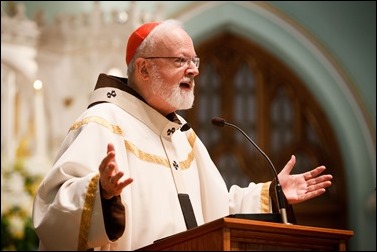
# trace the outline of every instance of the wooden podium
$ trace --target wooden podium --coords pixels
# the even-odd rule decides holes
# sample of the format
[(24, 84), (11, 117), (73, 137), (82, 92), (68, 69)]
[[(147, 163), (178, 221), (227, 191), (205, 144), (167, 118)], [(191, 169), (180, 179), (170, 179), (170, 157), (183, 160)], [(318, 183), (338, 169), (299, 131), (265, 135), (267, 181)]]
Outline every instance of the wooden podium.
[(353, 236), (353, 231), (306, 226), (294, 224), (293, 225), (287, 224), (236, 218), (225, 217), (178, 234), (173, 235), (159, 240), (148, 246), (138, 249), (142, 251), (155, 251), (159, 250), (182, 251), (226, 251), (241, 250), (245, 251), (250, 250), (281, 251), (346, 251), (346, 247), (349, 239)]

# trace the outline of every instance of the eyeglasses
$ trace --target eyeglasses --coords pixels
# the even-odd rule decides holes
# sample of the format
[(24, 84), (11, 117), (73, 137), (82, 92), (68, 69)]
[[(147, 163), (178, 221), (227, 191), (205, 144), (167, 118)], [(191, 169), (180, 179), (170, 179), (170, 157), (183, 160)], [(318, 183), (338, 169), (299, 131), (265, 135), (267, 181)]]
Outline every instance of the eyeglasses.
[(200, 58), (196, 56), (192, 58), (178, 57), (147, 57), (144, 59), (160, 59), (158, 58), (165, 59), (174, 59), (174, 64), (178, 67), (190, 66), (190, 63), (193, 62), (197, 69), (198, 67), (199, 69), (200, 59)]

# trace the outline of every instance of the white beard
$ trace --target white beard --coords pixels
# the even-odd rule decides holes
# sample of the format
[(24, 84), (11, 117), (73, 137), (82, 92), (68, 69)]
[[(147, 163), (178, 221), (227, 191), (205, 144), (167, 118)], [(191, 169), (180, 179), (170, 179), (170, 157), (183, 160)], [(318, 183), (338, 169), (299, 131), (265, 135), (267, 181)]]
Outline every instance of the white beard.
[(194, 100), (194, 93), (193, 89), (188, 91), (180, 88), (179, 83), (175, 85), (171, 85), (167, 84), (162, 80), (160, 75), (157, 72), (155, 66), (151, 75), (153, 82), (151, 86), (153, 94), (159, 97), (169, 104), (169, 105), (177, 110), (184, 110), (192, 108)]

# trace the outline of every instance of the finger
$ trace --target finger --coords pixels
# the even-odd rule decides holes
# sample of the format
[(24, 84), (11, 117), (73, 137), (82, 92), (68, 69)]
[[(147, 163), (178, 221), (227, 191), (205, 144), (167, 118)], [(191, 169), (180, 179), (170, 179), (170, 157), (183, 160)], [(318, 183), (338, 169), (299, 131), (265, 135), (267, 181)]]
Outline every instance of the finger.
[(322, 175), (318, 177), (306, 178), (306, 183), (309, 185), (311, 185), (326, 181), (329, 181), (333, 179), (333, 176), (330, 174), (324, 174), (326, 175)]
[(107, 153), (112, 152), (110, 151), (115, 151), (114, 145), (111, 143), (110, 142), (107, 146)]
[(131, 178), (129, 178), (119, 183), (119, 185), (122, 189), (127, 186), (133, 182), (133, 179)]
[(109, 178), (113, 179), (116, 169), (116, 163), (111, 161), (112, 162), (109, 162), (104, 171), (104, 176)]
[(302, 202), (308, 200), (319, 196), (326, 192), (326, 190), (322, 188), (323, 189), (319, 189), (311, 192), (306, 193), (300, 201)]
[(329, 176), (321, 176), (321, 177), (316, 179), (312, 179), (308, 181), (307, 182), (307, 191), (313, 191), (317, 190), (331, 186), (332, 182), (331, 181), (332, 176), (331, 175)]
[(292, 155), (290, 159), (285, 166), (282, 171), (284, 173), (290, 174), (296, 162), (296, 159), (294, 155)]
[(114, 188), (113, 191), (113, 195), (115, 196), (120, 195), (123, 189), (131, 183), (133, 182), (133, 179), (131, 178), (129, 178), (119, 183), (115, 186), (112, 188)]
[(115, 174), (115, 175), (110, 177), (110, 179), (111, 183), (116, 185), (120, 179), (124, 174), (122, 171), (120, 171)]
[(330, 174), (325, 174), (327, 175), (323, 175), (317, 178), (316, 179), (317, 183), (327, 181), (331, 181), (333, 178), (334, 177)]
[(105, 171), (105, 170), (109, 165), (111, 161), (115, 159), (115, 151), (111, 151), (109, 152), (108, 152), (104, 159), (102, 161), (99, 167), (99, 170), (101, 173)]
[(113, 144), (109, 143), (107, 149), (107, 153), (110, 159), (108, 163), (109, 171), (110, 173), (111, 171), (110, 175), (114, 174), (114, 171), (118, 172), (118, 167), (115, 158), (115, 149)]
[(308, 180), (316, 177), (323, 172), (326, 168), (325, 166), (320, 166), (308, 172), (304, 173), (304, 176), (305, 180)]
[(324, 189), (330, 186), (331, 186), (332, 182), (331, 184), (331, 181), (327, 181), (319, 183), (318, 183), (314, 185), (308, 187), (308, 191), (314, 191)]

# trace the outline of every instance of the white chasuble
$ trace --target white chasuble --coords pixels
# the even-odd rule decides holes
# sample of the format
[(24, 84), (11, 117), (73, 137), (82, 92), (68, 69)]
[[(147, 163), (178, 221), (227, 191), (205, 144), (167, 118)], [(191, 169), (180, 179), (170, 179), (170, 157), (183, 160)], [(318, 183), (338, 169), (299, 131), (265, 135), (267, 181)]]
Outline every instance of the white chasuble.
[[(71, 127), (62, 145), (54, 165), (41, 184), (34, 202), (33, 220), (36, 231), (40, 239), (40, 250), (75, 250), (93, 248), (97, 250), (134, 250), (152, 243), (156, 240), (187, 230), (177, 194), (180, 190), (189, 195), (198, 225), (235, 213), (257, 213), (269, 211), (268, 183), (256, 184), (252, 183), (246, 188), (233, 187), (229, 192), (224, 181), (203, 144), (191, 128), (183, 133), (180, 129), (185, 120), (179, 116), (182, 124), (172, 122), (136, 97), (116, 88), (102, 88), (94, 90), (91, 101), (107, 101), (91, 107), (84, 112)], [(116, 153), (115, 157), (119, 167), (125, 174), (125, 178), (131, 177), (135, 180), (121, 192), (121, 201), (125, 207), (126, 225), (123, 235), (117, 241), (110, 241), (106, 233), (103, 216), (99, 187), (99, 165), (106, 154), (108, 142), (114, 144)], [(179, 179), (175, 178), (174, 173), (178, 175)]]

